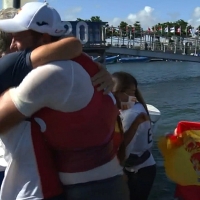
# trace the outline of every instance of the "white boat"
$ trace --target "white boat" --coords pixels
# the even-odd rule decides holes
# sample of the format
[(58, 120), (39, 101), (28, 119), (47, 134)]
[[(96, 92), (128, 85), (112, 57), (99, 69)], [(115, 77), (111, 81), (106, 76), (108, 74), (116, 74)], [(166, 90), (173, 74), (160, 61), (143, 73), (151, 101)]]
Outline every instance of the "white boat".
[(159, 120), (161, 116), (161, 112), (155, 107), (153, 105), (147, 104), (146, 103), (147, 107), (147, 108), (149, 112), (152, 124), (153, 123), (154, 124)]

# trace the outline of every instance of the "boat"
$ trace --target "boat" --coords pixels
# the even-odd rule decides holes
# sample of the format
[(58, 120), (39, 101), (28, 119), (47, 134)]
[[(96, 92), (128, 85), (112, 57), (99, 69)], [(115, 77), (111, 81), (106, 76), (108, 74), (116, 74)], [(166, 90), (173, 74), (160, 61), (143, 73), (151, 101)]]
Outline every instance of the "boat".
[(135, 62), (133, 63), (138, 62), (144, 62), (149, 61), (149, 58), (147, 57), (123, 57), (125, 58), (120, 58), (118, 59), (120, 63), (132, 63)]
[[(107, 56), (105, 58), (105, 63), (108, 64), (113, 64), (118, 62), (119, 56), (119, 55), (115, 56), (109, 56), (111, 57)], [(101, 62), (102, 58), (101, 56), (96, 56), (98, 57), (91, 57), (94, 61), (99, 62)]]
[(152, 123), (154, 124), (159, 120), (161, 116), (161, 112), (155, 107), (153, 105), (147, 104), (146, 103), (147, 107), (147, 108), (149, 112), (150, 118)]
[[(105, 59), (106, 64), (113, 64), (118, 62), (121, 63), (125, 63), (140, 62), (144, 62), (149, 61), (151, 60), (147, 57), (126, 57), (122, 58), (118, 55), (116, 56), (106, 56)], [(101, 59), (101, 57), (99, 56), (95, 57), (92, 57), (93, 60), (99, 62)]]
[(105, 59), (106, 64), (112, 64), (117, 63), (119, 59), (119, 55), (115, 56), (107, 57)]
[(165, 59), (155, 58), (151, 59), (150, 58), (149, 62), (154, 62), (165, 61)]

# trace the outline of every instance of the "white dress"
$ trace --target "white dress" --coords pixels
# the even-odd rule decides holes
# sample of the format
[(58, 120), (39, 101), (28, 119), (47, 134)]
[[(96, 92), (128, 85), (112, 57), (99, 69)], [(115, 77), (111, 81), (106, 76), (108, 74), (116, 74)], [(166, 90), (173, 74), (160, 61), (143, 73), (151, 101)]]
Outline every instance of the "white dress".
[[(152, 135), (152, 131), (151, 122), (147, 121), (145, 121), (139, 125), (135, 135), (132, 139), (131, 141), (128, 145), (126, 149), (126, 158), (128, 158), (130, 154), (135, 154), (139, 156), (139, 157), (147, 150), (151, 150), (153, 144)], [(139, 114), (143, 112), (146, 113), (146, 111), (141, 103), (136, 103), (134, 106), (129, 109), (120, 111), (120, 115), (124, 132), (128, 130), (130, 127), (132, 123)], [(152, 153), (149, 158), (141, 164), (131, 167), (126, 167), (126, 170), (132, 172), (136, 172), (140, 169), (144, 167), (151, 166), (155, 164), (155, 161), (152, 155)]]

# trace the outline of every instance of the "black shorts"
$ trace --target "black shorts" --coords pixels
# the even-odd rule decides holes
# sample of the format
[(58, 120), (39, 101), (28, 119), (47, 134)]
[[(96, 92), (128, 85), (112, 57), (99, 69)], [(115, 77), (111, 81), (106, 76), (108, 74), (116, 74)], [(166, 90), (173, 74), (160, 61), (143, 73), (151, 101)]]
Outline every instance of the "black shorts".
[(147, 200), (151, 190), (156, 174), (156, 165), (151, 165), (153, 166), (150, 166), (139, 169), (137, 173), (133, 172), (130, 172), (125, 169), (124, 171), (128, 178), (128, 184), (130, 195), (130, 200)]

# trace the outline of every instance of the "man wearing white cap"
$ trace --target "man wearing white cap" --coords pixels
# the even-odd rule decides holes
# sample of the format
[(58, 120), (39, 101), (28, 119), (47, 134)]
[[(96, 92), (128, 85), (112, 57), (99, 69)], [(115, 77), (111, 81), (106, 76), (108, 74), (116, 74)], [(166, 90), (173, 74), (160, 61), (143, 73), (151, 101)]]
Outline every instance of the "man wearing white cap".
[[(38, 68), (32, 71), (22, 82), (19, 87), (11, 89), (5, 92), (0, 100), (0, 133), (4, 133), (2, 139), (8, 151), (7, 156), (11, 158), (9, 165), (6, 171), (6, 177), (3, 183), (1, 195), (1, 200), (24, 199), (48, 199), (53, 192), (59, 192), (58, 181), (54, 171), (59, 170), (60, 180), (65, 187), (66, 191), (66, 195), (68, 199), (106, 199), (124, 200), (128, 199), (127, 189), (122, 179), (122, 170), (115, 155), (113, 147), (113, 134), (116, 117), (118, 113), (114, 100), (111, 95), (104, 95), (93, 87), (90, 80), (90, 76), (92, 76), (98, 71), (98, 67), (94, 64), (88, 56), (83, 55), (71, 61), (58, 61)], [(19, 50), (28, 47), (32, 48), (34, 43), (38, 46), (42, 43), (48, 43), (55, 39), (53, 36), (59, 36), (66, 31), (62, 27), (58, 13), (53, 9), (44, 4), (38, 3), (31, 3), (25, 5), (16, 17), (12, 20), (0, 21), (0, 29), (13, 33), (16, 31), (13, 27), (22, 32), (23, 36), (27, 36), (31, 44), (26, 44), (19, 32), (13, 35), (13, 43)], [(33, 35), (36, 36), (34, 31), (40, 32), (36, 41), (33, 40)], [(50, 152), (54, 158), (54, 163), (52, 163)], [(47, 180), (52, 180), (51, 173), (54, 178), (52, 183)], [(30, 121), (22, 121), (26, 118), (30, 118)], [(13, 25), (18, 24), (18, 28)], [(54, 164), (56, 168), (51, 168)], [(16, 126), (13, 130), (10, 128)], [(51, 167), (47, 168), (49, 164)], [(45, 15), (41, 14), (42, 11)]]
[[(56, 42), (42, 46), (33, 51), (32, 50), (31, 62), (27, 63), (26, 60), (29, 61), (29, 55), (26, 51), (18, 52), (11, 54), (0, 59), (0, 94), (10, 87), (18, 86), (23, 79), (32, 69), (32, 67), (37, 67), (37, 66), (45, 63), (49, 60), (50, 61), (61, 58), (61, 60), (63, 55), (67, 59), (69, 59), (80, 55), (82, 48), (80, 42), (75, 38), (71, 37), (69, 38), (64, 38)], [(4, 44), (1, 47), (1, 54), (8, 54), (10, 50), (9, 49), (10, 45), (9, 44), (10, 39), (12, 35), (1, 31), (1, 44)], [(13, 18), (14, 16), (9, 13), (16, 13), (17, 9), (8, 9), (1, 10), (0, 15), (1, 19)], [(65, 197), (61, 194), (62, 190), (58, 191), (56, 186), (54, 192), (49, 193), (48, 197), (52, 199), (59, 200), (57, 199), (61, 200)], [(6, 191), (11, 194), (12, 194), (8, 187), (3, 188), (2, 192), (4, 192), (5, 199), (9, 199), (4, 191)], [(0, 164), (6, 165), (5, 164), (2, 159)], [(9, 183), (8, 179), (9, 175), (5, 181)], [(55, 177), (51, 174), (53, 181)], [(10, 158), (6, 157), (8, 162), (9, 164), (9, 159)], [(46, 166), (50, 168), (52, 166), (48, 165)], [(62, 189), (62, 186), (59, 182), (59, 184)], [(71, 48), (69, 50), (65, 48)], [(57, 183), (60, 180), (58, 179)], [(74, 47), (72, 46), (77, 45)], [(48, 49), (48, 51), (45, 50)]]

